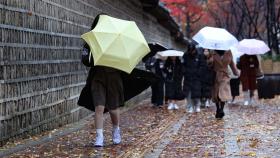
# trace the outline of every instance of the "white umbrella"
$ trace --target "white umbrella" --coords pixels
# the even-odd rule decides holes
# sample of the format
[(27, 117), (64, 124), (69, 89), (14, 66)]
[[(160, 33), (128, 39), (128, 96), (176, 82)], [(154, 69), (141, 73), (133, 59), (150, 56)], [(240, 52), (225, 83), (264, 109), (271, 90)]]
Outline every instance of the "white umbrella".
[(158, 54), (157, 54), (154, 56), (156, 59), (167, 60), (168, 56), (162, 56)]
[(175, 50), (167, 50), (165, 51), (161, 51), (157, 53), (159, 55), (163, 57), (174, 56), (183, 56), (184, 52)]
[(236, 47), (238, 52), (244, 53), (245, 54), (252, 55), (263, 54), (269, 51), (270, 50), (268, 46), (264, 43), (264, 41), (253, 39), (242, 39), (244, 40), (240, 41)]
[(238, 40), (231, 34), (226, 30), (221, 28), (210, 27), (206, 26), (207, 27), (202, 28), (199, 32), (194, 35), (192, 39), (196, 41), (200, 46), (206, 49), (223, 50), (228, 50), (233, 46), (236, 44), (238, 44)]

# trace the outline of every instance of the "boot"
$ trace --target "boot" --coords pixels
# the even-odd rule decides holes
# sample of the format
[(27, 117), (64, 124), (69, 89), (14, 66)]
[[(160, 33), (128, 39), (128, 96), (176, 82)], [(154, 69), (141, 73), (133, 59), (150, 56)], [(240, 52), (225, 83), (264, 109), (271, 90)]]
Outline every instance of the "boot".
[(219, 115), (220, 109), (220, 105), (219, 104), (221, 103), (217, 102), (216, 105), (216, 111), (215, 118), (219, 118), (221, 116)]
[(224, 107), (225, 103), (223, 102), (221, 102), (220, 105), (221, 105), (220, 112), (220, 117), (223, 118), (225, 114), (224, 111)]
[(215, 117), (218, 119), (222, 119), (223, 118), (225, 114), (223, 110), (224, 108), (224, 103), (220, 102), (216, 103), (217, 108)]

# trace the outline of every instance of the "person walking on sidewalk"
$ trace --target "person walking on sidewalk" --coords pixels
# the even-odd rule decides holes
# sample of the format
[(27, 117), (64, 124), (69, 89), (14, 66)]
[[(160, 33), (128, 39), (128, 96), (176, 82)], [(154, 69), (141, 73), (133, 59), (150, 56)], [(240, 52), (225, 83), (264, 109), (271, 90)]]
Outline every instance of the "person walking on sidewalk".
[(257, 70), (259, 67), (259, 63), (256, 55), (249, 55), (245, 54), (240, 57), (240, 60), (237, 66), (241, 70), (240, 81), (241, 79), (243, 93), (244, 99), (244, 105), (248, 105), (252, 104), (254, 93), (254, 92), (257, 88), (256, 78), (257, 74)]
[(157, 75), (159, 79), (157, 83), (156, 81), (151, 87), (152, 93), (151, 99), (151, 103), (153, 104), (153, 107), (161, 107), (163, 106), (164, 94), (164, 74), (163, 70), (164, 66), (164, 61), (159, 58), (153, 57), (152, 57), (146, 61), (145, 64), (146, 69), (152, 72), (156, 75)]
[(196, 112), (200, 112), (200, 108), (201, 102), (200, 103), (201, 93), (201, 80), (202, 74), (199, 73), (202, 71), (199, 71), (201, 66), (202, 54), (198, 53), (194, 44), (190, 43), (188, 47), (188, 49), (186, 53), (184, 53), (183, 58), (184, 62), (183, 63), (183, 69), (184, 79), (183, 90), (184, 94), (187, 99), (187, 111), (191, 113), (195, 111)]
[(113, 141), (114, 144), (118, 144), (121, 142), (121, 138), (119, 125), (120, 117), (119, 105), (120, 105), (124, 104), (123, 85), (123, 84), (119, 70), (114, 69), (112, 68), (100, 66), (96, 66), (95, 71), (95, 75), (93, 79), (92, 78), (91, 88), (95, 109), (95, 122), (97, 135), (95, 143), (95, 146), (103, 146), (103, 118), (104, 108), (108, 109), (109, 111), (113, 126), (113, 133), (112, 131), (113, 139), (112, 137)]
[(228, 71), (228, 67), (229, 65), (232, 70), (234, 74), (234, 75), (239, 76), (239, 73), (233, 61), (233, 58), (231, 52), (227, 52), (222, 50), (215, 50), (215, 52), (210, 54), (208, 57), (208, 62), (213, 64), (213, 68), (216, 74), (215, 76), (215, 80), (212, 92), (212, 98), (216, 105), (216, 113), (215, 117), (218, 118), (223, 118), (225, 114), (223, 110), (226, 102), (227, 101), (231, 100), (231, 93), (229, 81), (230, 81), (230, 77)]
[[(87, 83), (90, 87), (90, 92), (86, 93), (91, 93), (92, 105), (93, 103), (95, 113), (94, 118), (95, 116), (96, 138), (94, 146), (98, 147), (102, 147), (104, 143), (103, 128), (103, 115), (105, 107), (109, 111), (113, 126), (112, 139), (114, 144), (119, 144), (121, 141), (121, 135), (119, 126), (120, 116), (119, 105), (124, 105), (123, 82), (121, 76), (120, 71), (113, 68), (106, 67), (102, 66), (94, 66), (94, 68), (91, 68), (88, 76)], [(87, 43), (83, 50), (84, 54), (89, 53), (89, 49)], [(83, 96), (83, 91), (80, 98), (78, 102), (84, 101)], [(88, 55), (84, 55), (82, 60), (84, 61), (88, 59)], [(89, 64), (84, 64), (87, 65)]]
[[(134, 68), (130, 74), (123, 71), (118, 70), (114, 68), (94, 65), (94, 59), (90, 51), (94, 53), (94, 49), (90, 49), (89, 44), (85, 44), (82, 53), (82, 62), (85, 66), (90, 67), (86, 83), (81, 92), (77, 104), (92, 111), (95, 111), (95, 118), (96, 138), (94, 144), (96, 147), (100, 147), (104, 146), (103, 125), (103, 112), (109, 112), (111, 119), (113, 128), (112, 132), (112, 136), (113, 144), (117, 144), (121, 143), (120, 118), (120, 111), (119, 107), (124, 106), (124, 102), (136, 96), (148, 88), (154, 83), (158, 81), (158, 77), (153, 74), (153, 73), (135, 68)], [(94, 29), (98, 23), (99, 18), (101, 14), (96, 16), (93, 22), (91, 29)]]
[[(227, 103), (234, 105), (235, 104), (236, 104), (235, 98), (240, 95), (240, 87), (239, 89), (240, 85), (240, 78), (237, 76), (233, 75), (232, 71), (230, 71), (230, 78), (231, 76), (230, 84), (232, 99), (232, 100)], [(237, 64), (240, 60), (240, 58), (237, 58)], [(237, 65), (238, 67), (238, 64)]]
[[(103, 126), (103, 115), (105, 108), (109, 111), (111, 119), (113, 125), (112, 138), (114, 144), (119, 144), (121, 141), (121, 135), (119, 125), (120, 117), (120, 113), (119, 106), (124, 104), (124, 96), (123, 83), (120, 70), (108, 67), (102, 66), (94, 66), (90, 70), (87, 81), (90, 85), (90, 91), (95, 113), (94, 118), (95, 116), (96, 138), (94, 146), (98, 147), (102, 147), (104, 145)], [(90, 50), (89, 45), (85, 44), (83, 49), (82, 62), (87, 66), (93, 66), (93, 59), (90, 55)], [(90, 30), (94, 29), (98, 22), (100, 14), (96, 16)]]
[(165, 84), (165, 88), (166, 96), (168, 99), (168, 108), (169, 110), (174, 109), (179, 109), (178, 105), (176, 103), (177, 100), (181, 100), (185, 98), (184, 97), (182, 90), (182, 77), (183, 79), (182, 70), (182, 64), (179, 58), (180, 57), (175, 57), (171, 56), (173, 57), (168, 57), (166, 61), (164, 66), (164, 70), (162, 70), (166, 73)]
[(208, 107), (210, 106), (211, 98), (211, 93), (215, 78), (215, 73), (213, 69), (213, 65), (208, 63), (207, 61), (207, 57), (209, 54), (210, 53), (208, 49), (204, 49), (202, 50), (201, 65), (199, 69), (200, 78), (201, 82), (201, 108)]

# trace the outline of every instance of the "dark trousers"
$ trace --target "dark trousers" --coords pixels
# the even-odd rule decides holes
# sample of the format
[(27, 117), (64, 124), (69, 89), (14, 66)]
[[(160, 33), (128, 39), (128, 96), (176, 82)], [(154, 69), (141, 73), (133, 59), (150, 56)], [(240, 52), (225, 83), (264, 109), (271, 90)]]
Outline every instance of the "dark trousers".
[(231, 92), (232, 97), (239, 96), (240, 95), (239, 92), (240, 79), (238, 78), (234, 78), (230, 80), (230, 84)]
[(164, 93), (164, 83), (163, 81), (159, 81), (157, 82), (151, 86), (152, 91), (152, 95), (151, 100), (152, 104), (157, 105), (163, 105)]

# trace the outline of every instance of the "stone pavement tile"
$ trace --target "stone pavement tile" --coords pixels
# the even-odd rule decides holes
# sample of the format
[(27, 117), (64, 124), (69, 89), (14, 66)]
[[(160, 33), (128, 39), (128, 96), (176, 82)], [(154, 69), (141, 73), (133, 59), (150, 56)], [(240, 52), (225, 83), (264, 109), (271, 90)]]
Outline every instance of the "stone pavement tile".
[(178, 131), (181, 129), (182, 125), (186, 122), (187, 118), (187, 117), (185, 114), (184, 116), (180, 118), (180, 120), (173, 125), (169, 129), (165, 130), (162, 136), (159, 140), (156, 145), (153, 146), (151, 150), (146, 153), (145, 153), (144, 157), (147, 158), (158, 158), (159, 156), (163, 151), (166, 146), (173, 140), (173, 136), (176, 135), (177, 135)]
[[(129, 145), (130, 150), (125, 152), (124, 153), (119, 155), (118, 157), (144, 157), (146, 153), (147, 153), (153, 149), (153, 148), (159, 140), (163, 140), (162, 139), (165, 134), (165, 130), (166, 131), (177, 122), (183, 116), (184, 112), (182, 105), (185, 102), (180, 102), (178, 105), (180, 106), (180, 110), (167, 110), (167, 107), (166, 107), (160, 111), (157, 110), (159, 109), (154, 109), (156, 110), (155, 117), (161, 117), (160, 119), (155, 119), (158, 120), (157, 124), (159, 125), (154, 127), (150, 130), (146, 130), (146, 133), (143, 128), (139, 128), (139, 130), (145, 133), (145, 135), (143, 135), (137, 140)], [(162, 113), (166, 114), (166, 115), (162, 117)], [(140, 131), (135, 131), (138, 132)]]
[[(202, 113), (194, 114), (188, 114), (187, 120), (183, 124), (181, 128), (164, 147), (164, 149), (160, 149), (161, 152), (159, 157), (165, 158), (170, 157), (206, 157), (217, 158), (221, 157), (234, 158), (252, 157), (273, 158), (280, 158), (280, 109), (279, 100), (276, 99), (271, 100), (257, 101), (256, 105), (251, 106), (231, 105), (227, 105), (225, 109), (226, 115), (223, 120), (216, 120), (214, 117), (215, 107), (203, 110)], [(158, 152), (160, 150), (155, 146), (154, 151)]]
[(256, 105), (250, 106), (242, 106), (238, 105), (234, 106), (229, 106), (228, 111), (230, 114), (227, 120), (227, 127), (228, 128), (224, 129), (232, 132), (228, 132), (229, 137), (235, 138), (235, 145), (237, 149), (235, 153), (229, 151), (227, 157), (259, 157), (279, 158), (280, 156), (280, 107), (278, 98), (275, 99), (262, 101), (258, 101)]
[(111, 138), (111, 128), (110, 118), (106, 116), (105, 123), (105, 130), (106, 146), (102, 148), (94, 148), (90, 143), (94, 140), (95, 134), (93, 118), (88, 119), (84, 127), (76, 131), (57, 138), (50, 142), (30, 147), (23, 151), (9, 156), (10, 157), (125, 157), (169, 157), (199, 157), (218, 158), (223, 157), (232, 158), (247, 157), (278, 158), (280, 154), (280, 109), (279, 100), (264, 100), (258, 101), (256, 105), (251, 106), (233, 105), (227, 105), (225, 109), (226, 115), (223, 120), (214, 119), (215, 109), (214, 105), (207, 109), (203, 109), (201, 113), (194, 113), (192, 114), (186, 113), (183, 107), (184, 102), (180, 102), (180, 110), (167, 110), (167, 107), (161, 108), (152, 108), (150, 104), (144, 103), (121, 114), (121, 125), (123, 140), (122, 145), (113, 145)]
[(187, 113), (188, 117), (186, 121), (182, 126), (180, 130), (177, 135), (173, 136), (173, 140), (168, 144), (159, 157), (165, 158), (172, 157), (215, 157), (224, 157), (225, 155), (224, 138), (224, 134), (223, 130), (224, 122), (223, 120), (215, 120), (214, 115), (215, 108), (213, 106), (209, 109), (205, 109), (201, 111), (203, 112), (191, 114)]

